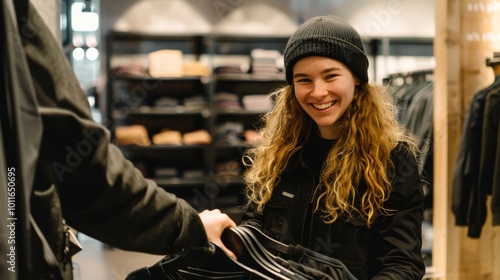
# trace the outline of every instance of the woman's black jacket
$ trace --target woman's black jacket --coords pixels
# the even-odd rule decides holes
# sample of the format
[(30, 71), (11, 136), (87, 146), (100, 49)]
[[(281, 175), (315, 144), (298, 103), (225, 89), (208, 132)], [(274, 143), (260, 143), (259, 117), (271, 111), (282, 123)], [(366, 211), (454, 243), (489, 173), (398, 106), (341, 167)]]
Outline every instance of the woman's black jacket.
[[(300, 152), (294, 156), (289, 166), (283, 173), (270, 201), (266, 204), (262, 215), (255, 213), (250, 206), (243, 218), (242, 224), (247, 223), (257, 225), (270, 237), (288, 244), (298, 244), (328, 256), (341, 260), (358, 279), (422, 279), (425, 269), (421, 253), (422, 237), (421, 229), (423, 218), (423, 190), (415, 157), (409, 153), (405, 145), (399, 145), (391, 155), (395, 172), (391, 172), (392, 192), (385, 204), (385, 208), (396, 210), (392, 216), (380, 215), (372, 227), (368, 228), (363, 220), (340, 218), (332, 224), (327, 224), (321, 221), (320, 213), (313, 213), (312, 206), (314, 189), (318, 182), (311, 168), (305, 165)], [(358, 186), (358, 193), (367, 188), (364, 182)]]

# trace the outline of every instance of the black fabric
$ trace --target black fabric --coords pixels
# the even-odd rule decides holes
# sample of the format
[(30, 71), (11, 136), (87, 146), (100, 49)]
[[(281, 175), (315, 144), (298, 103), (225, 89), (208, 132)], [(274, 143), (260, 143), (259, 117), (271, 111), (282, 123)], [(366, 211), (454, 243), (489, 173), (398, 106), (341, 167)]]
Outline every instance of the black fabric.
[[(33, 5), (27, 1), (2, 0), (1, 34), (2, 38), (2, 82), (0, 119), (2, 139), (0, 153), (0, 178), (3, 183), (15, 176), (16, 252), (16, 274), (9, 271), (7, 261), (1, 264), (0, 279), (20, 279), (25, 280), (54, 279), (57, 275), (45, 261), (43, 246), (36, 233), (31, 231), (29, 216), (32, 209), (38, 212), (33, 216), (57, 258), (65, 269), (64, 279), (71, 279), (71, 260), (65, 252), (70, 250), (63, 220), (77, 230), (112, 246), (124, 249), (165, 255), (175, 253), (183, 248), (187, 250), (207, 250), (209, 245), (198, 212), (185, 201), (157, 186), (155, 182), (145, 179), (117, 147), (110, 143), (110, 131), (93, 120), (87, 98), (61, 47)], [(9, 208), (3, 208), (0, 217), (7, 217)], [(10, 235), (5, 226), (0, 232), (4, 236)], [(7, 189), (1, 188), (0, 197), (8, 194)], [(9, 175), (5, 170), (15, 170), (14, 175)]]
[[(247, 210), (242, 218), (242, 225), (250, 224), (259, 227), (267, 236), (286, 244), (298, 244), (321, 254), (340, 260), (357, 279), (370, 279), (376, 277), (390, 277), (406, 279), (415, 279), (423, 277), (425, 270), (421, 249), (422, 243), (423, 201), (424, 196), (421, 179), (415, 156), (409, 152), (405, 145), (399, 144), (390, 155), (395, 169), (388, 174), (391, 179), (392, 192), (384, 206), (388, 209), (396, 210), (392, 216), (379, 216), (373, 227), (368, 228), (363, 220), (341, 216), (338, 220), (331, 224), (326, 224), (317, 218), (319, 214), (314, 216), (312, 226), (307, 223), (308, 215), (312, 215), (305, 206), (306, 202), (311, 200), (316, 184), (314, 175), (311, 169), (301, 164), (302, 160), (301, 153), (297, 153), (292, 159), (287, 169), (281, 174), (279, 183), (275, 186), (273, 195), (265, 206), (263, 213), (256, 213), (252, 204)], [(357, 188), (361, 194), (367, 185), (363, 182)]]
[[(452, 210), (455, 216), (455, 224), (459, 226), (468, 226), (467, 235), (472, 238), (479, 238), (486, 218), (486, 196), (491, 193), (487, 186), (491, 186), (491, 180), (486, 179), (491, 177), (494, 172), (489, 168), (494, 168), (495, 164), (490, 161), (496, 158), (491, 156), (495, 151), (490, 148), (484, 148), (483, 143), (490, 141), (482, 138), (493, 130), (489, 128), (484, 131), (483, 129), (486, 114), (485, 109), (487, 98), (491, 93), (500, 90), (500, 76), (497, 76), (492, 84), (477, 92), (473, 97), (468, 110), (463, 128), (461, 142), (453, 174), (452, 189)], [(489, 159), (490, 163), (486, 163)]]
[(289, 245), (288, 252), (284, 257), (292, 268), (305, 274), (315, 279), (330, 279), (355, 280), (356, 278), (341, 261), (316, 252), (299, 245)]
[(319, 176), (325, 160), (330, 150), (336, 141), (337, 140), (331, 140), (323, 139), (317, 134), (319, 133), (312, 132), (307, 142), (304, 147), (302, 155), (304, 163), (310, 168), (314, 171), (318, 183), (319, 181)]
[(322, 56), (331, 58), (339, 61), (345, 64), (362, 83), (368, 83), (368, 60), (364, 51), (363, 43), (360, 36), (356, 30), (345, 21), (338, 17), (332, 16), (317, 16), (308, 20), (299, 27), (289, 39), (284, 54), (284, 61), (286, 72), (286, 79), (289, 85), (293, 83), (293, 66), (301, 59), (308, 56)]
[(209, 279), (212, 277), (223, 277), (214, 279), (271, 279), (266, 277), (261, 273), (243, 265), (232, 259), (219, 247), (215, 244), (211, 242), (212, 252), (206, 250), (196, 251), (186, 251), (170, 256), (166, 256), (152, 266), (138, 269), (130, 273), (125, 280), (155, 280), (188, 279)]
[(433, 111), (434, 93), (433, 70), (415, 71), (417, 72), (391, 74), (387, 79), (390, 83), (389, 88), (393, 93), (394, 98), (398, 108), (398, 121), (419, 138), (419, 148), (420, 152), (418, 161), (420, 173), (423, 180), (425, 196), (424, 201), (424, 209), (428, 209), (432, 210), (433, 204), (433, 145), (433, 136), (434, 132), (433, 121)]
[[(235, 253), (237, 260), (230, 259), (217, 245), (213, 244), (213, 253), (191, 251), (165, 257), (150, 267), (146, 267), (132, 271), (125, 280), (201, 279), (270, 279), (293, 280), (357, 280), (343, 263), (338, 260), (318, 253), (298, 245), (270, 245), (275, 241), (264, 235), (256, 228), (251, 229), (248, 225), (230, 228), (225, 230), (222, 236), (222, 240), (228, 249)], [(264, 271), (272, 266), (274, 272)], [(270, 242), (261, 242), (264, 237)], [(256, 235), (258, 231), (260, 240)], [(275, 254), (270, 253), (274, 250)]]
[[(0, 267), (0, 279), (39, 279), (40, 275), (36, 273), (45, 262), (42, 256), (43, 250), (35, 232), (33, 232), (29, 223), (30, 219), (30, 198), (38, 158), (42, 128), (32, 78), (30, 74), (27, 59), (23, 51), (26, 33), (24, 28), (27, 22), (28, 1), (23, 0), (17, 1), (3, 0), (1, 5), (2, 67), (2, 82), (0, 115), (2, 132), (1, 160), (4, 167), (0, 176), (2, 182), (12, 182), (8, 186), (4, 185), (9, 197), (16, 206), (2, 209), (2, 215), (6, 214), (10, 223), (14, 225), (15, 239), (9, 240), (9, 250), (4, 251), (15, 255), (14, 266), (10, 264), (4, 268), (5, 262)], [(54, 275), (58, 275), (59, 266), (54, 268)], [(2, 233), (2, 236), (12, 236), (12, 232)], [(50, 272), (53, 268), (47, 267)], [(8, 202), (8, 198), (2, 201)], [(4, 170), (9, 171), (3, 174)]]
[[(470, 217), (476, 221), (486, 220), (487, 213), (486, 204), (486, 197), (491, 196), (491, 202), (492, 226), (500, 226), (500, 83), (496, 79), (495, 83), (497, 86), (491, 89), (488, 94), (485, 105), (484, 118), (482, 131), (483, 137), (481, 145), (481, 155), (479, 181), (479, 185), (481, 188), (481, 194), (475, 202), (477, 203), (477, 215)], [(481, 228), (485, 223), (476, 225)]]

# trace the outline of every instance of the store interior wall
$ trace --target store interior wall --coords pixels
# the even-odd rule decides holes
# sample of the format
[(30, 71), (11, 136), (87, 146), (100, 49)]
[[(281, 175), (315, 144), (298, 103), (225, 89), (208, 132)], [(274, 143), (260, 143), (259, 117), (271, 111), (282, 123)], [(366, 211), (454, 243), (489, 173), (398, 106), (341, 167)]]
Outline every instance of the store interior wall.
[(105, 33), (109, 30), (135, 31), (167, 33), (172, 32), (188, 32), (235, 31), (259, 34), (266, 33), (273, 34), (290, 33), (294, 31), (296, 25), (311, 17), (318, 15), (335, 15), (343, 18), (352, 24), (363, 36), (370, 37), (376, 36), (383, 37), (434, 37), (434, 1), (430, 0), (413, 1), (409, 0), (357, 0), (353, 1), (339, 0), (314, 0), (310, 1), (288, 0), (213, 0), (209, 1), (183, 0), (146, 0), (140, 1), (126, 0), (117, 2), (103, 0), (101, 4), (101, 32)]
[[(191, 0), (146, 0), (140, 1), (128, 0), (118, 1), (100, 0), (100, 48), (104, 50), (104, 37), (110, 30), (167, 34), (172, 33), (206, 33), (217, 32), (221, 33), (287, 35), (291, 34), (300, 23), (314, 16), (321, 15), (335, 15), (343, 18), (354, 26), (366, 40), (373, 38), (433, 38), (435, 32), (434, 1), (430, 0), (413, 1), (407, 0), (315, 0), (308, 1), (292, 0), (214, 0), (207, 1)], [(377, 67), (377, 73), (389, 73), (409, 71), (434, 67), (433, 57), (386, 57), (376, 63), (371, 63), (370, 67)], [(104, 73), (105, 63), (104, 55), (101, 51), (101, 73)], [(383, 74), (374, 82), (381, 82)], [(101, 75), (101, 82), (105, 81), (105, 75)]]
[[(308, 1), (294, 0), (147, 0), (140, 1), (130, 0), (117, 1), (102, 0), (92, 0), (93, 4), (99, 15), (99, 34), (98, 38), (99, 60), (92, 62), (73, 62), (75, 71), (81, 80), (83, 89), (96, 85), (99, 92), (103, 92), (105, 80), (104, 70), (105, 64), (104, 35), (111, 30), (162, 33), (206, 33), (215, 32), (281, 35), (291, 34), (300, 23), (313, 16), (326, 14), (340, 16), (352, 24), (364, 38), (433, 38), (435, 32), (434, 1), (430, 0), (415, 1), (411, 0), (312, 0)], [(372, 82), (380, 82), (384, 74), (417, 70), (434, 67), (434, 57), (410, 57), (385, 55), (370, 61), (370, 76), (373, 72), (380, 73), (375, 80), (371, 77)], [(58, 41), (61, 41), (60, 24), (61, 0), (31, 0)], [(104, 98), (102, 93), (99, 97), (103, 105)]]

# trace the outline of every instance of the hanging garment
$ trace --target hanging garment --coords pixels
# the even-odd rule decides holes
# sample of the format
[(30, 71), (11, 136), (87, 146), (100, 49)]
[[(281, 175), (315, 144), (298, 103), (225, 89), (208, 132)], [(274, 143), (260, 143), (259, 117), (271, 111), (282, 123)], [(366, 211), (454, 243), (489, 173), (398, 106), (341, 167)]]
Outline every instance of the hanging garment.
[[(158, 187), (153, 181), (145, 179), (137, 168), (124, 158), (123, 153), (110, 142), (110, 133), (106, 128), (93, 120), (88, 100), (60, 46), (31, 2), (19, 0), (2, 0), (1, 8), (0, 27), (3, 74), (1, 78), (0, 104), (1, 138), (0, 149), (0, 181), (8, 182), (7, 168), (15, 167), (16, 191), (16, 258), (15, 265), (16, 273), (11, 273), (8, 262), (2, 261), (0, 265), (0, 280), (72, 279), (71, 256), (64, 221), (77, 230), (115, 247), (155, 254), (168, 254), (182, 249), (208, 249), (209, 244), (197, 212), (186, 202)], [(7, 200), (8, 190), (3, 182), (0, 186), (0, 198)], [(0, 210), (2, 219), (9, 214), (6, 207)], [(6, 226), (0, 232), (4, 236), (9, 236)], [(3, 246), (14, 246), (0, 241), (0, 248), (7, 250)]]
[(452, 210), (455, 216), (455, 224), (459, 226), (468, 226), (467, 236), (474, 238), (479, 238), (481, 234), (481, 230), (486, 218), (486, 195), (492, 191), (486, 185), (492, 175), (490, 168), (494, 167), (494, 163), (488, 158), (494, 158), (492, 147), (485, 149), (483, 145), (485, 140), (484, 135), (491, 132), (484, 132), (483, 130), (486, 113), (485, 108), (487, 98), (492, 91), (497, 91), (500, 87), (500, 76), (497, 76), (494, 82), (487, 87), (479, 91), (474, 95), (465, 119), (459, 151), (456, 164), (454, 169), (452, 187)]
[(420, 155), (418, 161), (420, 174), (425, 182), (424, 188), (425, 194), (424, 209), (432, 209), (433, 201), (433, 190), (432, 186), (433, 176), (433, 135), (434, 131), (433, 126), (433, 100), (434, 93), (433, 70), (422, 70), (413, 72), (392, 74), (384, 79), (390, 90), (392, 90), (395, 101), (398, 108), (398, 121), (411, 132), (418, 137), (419, 143)]
[[(126, 280), (153, 280), (176, 279), (279, 279), (284, 280), (288, 279), (299, 280), (356, 280), (343, 263), (338, 260), (323, 255), (298, 245), (287, 245), (270, 238), (255, 227), (250, 225), (227, 228), (223, 233), (222, 240), (226, 247), (236, 255), (237, 260), (232, 259), (217, 245), (213, 243), (213, 255), (205, 252), (191, 252), (165, 257), (152, 266), (135, 270), (127, 276)], [(272, 250), (282, 253), (279, 257), (271, 252)]]
[(485, 193), (491, 196), (492, 226), (500, 226), (500, 86), (499, 86), (489, 92), (486, 102), (483, 123), (483, 131), (482, 151), (481, 156), (479, 184), (485, 188)]

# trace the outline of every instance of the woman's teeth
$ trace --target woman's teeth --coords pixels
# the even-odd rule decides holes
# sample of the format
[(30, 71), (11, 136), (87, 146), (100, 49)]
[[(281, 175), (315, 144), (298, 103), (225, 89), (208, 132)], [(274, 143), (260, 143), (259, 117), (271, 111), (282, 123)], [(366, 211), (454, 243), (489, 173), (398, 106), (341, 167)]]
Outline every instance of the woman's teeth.
[(332, 101), (332, 102), (320, 104), (313, 104), (315, 103), (311, 104), (317, 109), (322, 110), (327, 109), (333, 106), (336, 102), (337, 101)]

